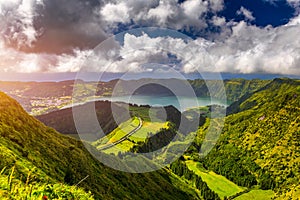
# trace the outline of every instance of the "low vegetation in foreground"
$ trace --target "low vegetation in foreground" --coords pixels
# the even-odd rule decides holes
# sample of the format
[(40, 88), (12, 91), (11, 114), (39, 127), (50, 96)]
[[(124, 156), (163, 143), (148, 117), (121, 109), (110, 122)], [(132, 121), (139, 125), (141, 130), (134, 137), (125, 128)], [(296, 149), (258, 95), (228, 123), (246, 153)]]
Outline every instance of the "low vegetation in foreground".
[(62, 183), (50, 184), (38, 182), (34, 180), (35, 174), (29, 173), (27, 177), (25, 182), (22, 181), (14, 177), (14, 172), (15, 168), (14, 167), (10, 169), (3, 168), (0, 174), (0, 195), (1, 199), (6, 200), (33, 199), (31, 200), (40, 199), (44, 200), (57, 199), (61, 200), (68, 199), (73, 200), (71, 199), (93, 200), (94, 198), (91, 192), (86, 192), (82, 189), (76, 186), (70, 186)]

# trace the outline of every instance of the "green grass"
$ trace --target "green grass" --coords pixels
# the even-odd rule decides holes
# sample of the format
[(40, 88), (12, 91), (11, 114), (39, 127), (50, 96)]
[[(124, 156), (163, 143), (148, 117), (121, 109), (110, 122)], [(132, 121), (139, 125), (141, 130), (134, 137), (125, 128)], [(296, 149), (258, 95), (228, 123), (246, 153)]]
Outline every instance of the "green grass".
[(133, 118), (128, 120), (122, 123), (115, 129), (105, 137), (98, 140), (92, 143), (93, 145), (97, 147), (101, 147), (102, 145), (106, 145), (106, 144), (115, 142), (119, 140), (125, 136), (131, 131), (138, 127), (139, 123), (139, 119), (136, 117)]
[(167, 170), (169, 174), (169, 177), (172, 183), (172, 184), (194, 197), (194, 199), (201, 199), (201, 192), (194, 187), (190, 182), (182, 178), (175, 174), (170, 170)]
[[(126, 140), (108, 149), (102, 151), (108, 154), (113, 154), (117, 155), (120, 152), (127, 152), (138, 142), (144, 142), (147, 138), (149, 135), (149, 133), (155, 134), (157, 132), (162, 128), (168, 128), (168, 125), (169, 126), (167, 122), (155, 122), (143, 121), (143, 124), (141, 128)], [(93, 145), (99, 148), (104, 145), (115, 142), (119, 140), (125, 136), (131, 131), (138, 127), (139, 123), (139, 119), (136, 117), (133, 118), (123, 123), (117, 128), (107, 135), (107, 137), (99, 140), (93, 143)]]
[(200, 107), (194, 107), (189, 109), (184, 112), (185, 116), (189, 119), (193, 119), (195, 115), (195, 113), (199, 115), (201, 115), (199, 114), (206, 115), (206, 117), (209, 112), (209, 107), (207, 106), (202, 106)]
[(131, 142), (127, 140), (124, 141), (108, 149), (103, 150), (104, 153), (117, 155), (119, 152), (124, 153), (129, 151), (130, 149), (134, 144)]
[[(138, 142), (144, 142), (146, 139), (148, 135), (148, 133), (152, 133), (154, 134), (160, 130), (162, 128), (166, 128), (168, 127), (168, 123), (156, 122), (144, 122), (142, 127), (135, 133), (131, 136), (130, 135), (129, 140), (126, 140), (108, 149), (102, 151), (108, 154), (113, 154), (117, 155), (120, 152), (127, 152)], [(126, 135), (125, 133), (124, 136)]]
[[(10, 200), (29, 199), (27, 200), (34, 199), (60, 199), (58, 200), (67, 199), (75, 199), (90, 200), (94, 199), (91, 193), (87, 193), (82, 189), (75, 186), (70, 186), (63, 184), (55, 183), (57, 184), (51, 184), (41, 183), (34, 181), (35, 174), (28, 173), (25, 183), (15, 178), (14, 179), (15, 167), (11, 167), (13, 168), (9, 170), (2, 169), (0, 175), (0, 198), (4, 200)], [(5, 171), (8, 171), (8, 174), (4, 174)]]
[(134, 118), (127, 121), (123, 123), (117, 128), (113, 131), (107, 136), (109, 139), (109, 143), (111, 143), (115, 142), (119, 140), (125, 136), (130, 132), (132, 131), (139, 126), (139, 119), (136, 117), (134, 117)]
[(274, 192), (271, 190), (262, 190), (259, 189), (255, 190), (251, 190), (250, 192), (243, 194), (242, 195), (235, 198), (233, 199), (236, 200), (247, 200), (251, 199), (260, 200), (271, 200), (274, 196)]
[(235, 194), (244, 190), (245, 189), (241, 187), (230, 181), (223, 176), (217, 174), (211, 171), (207, 171), (202, 168), (198, 166), (198, 162), (193, 161), (189, 159), (186, 163), (189, 169), (192, 170), (203, 179), (203, 181), (207, 183), (208, 187), (215, 192), (222, 198), (224, 198), (224, 196), (231, 196)]
[(135, 142), (143, 142), (147, 139), (148, 135), (148, 133), (150, 133), (154, 134), (160, 130), (160, 129), (164, 128), (168, 128), (168, 123), (166, 122), (144, 122), (143, 125), (140, 130), (139, 129), (136, 133), (129, 137), (129, 139)]
[(227, 109), (229, 115), (226, 117), (224, 126), (216, 145), (203, 160), (207, 168), (225, 176), (229, 179), (240, 185), (251, 187), (255, 185), (259, 185), (260, 189), (276, 191), (277, 194), (284, 193), (289, 190), (294, 185), (299, 185), (300, 176), (299, 172), (300, 164), (299, 154), (300, 147), (299, 143), (300, 119), (300, 92), (298, 88), (300, 85), (299, 81), (288, 79), (276, 79), (262, 89), (252, 94), (246, 95), (245, 97), (234, 103)]
[[(60, 184), (61, 183), (71, 190), (68, 185), (75, 185), (89, 174), (89, 177), (78, 185), (86, 191), (91, 191), (95, 199), (154, 199), (158, 197), (165, 199), (174, 199), (174, 195), (180, 199), (193, 199), (179, 188), (174, 186), (169, 179), (167, 174), (163, 169), (155, 172), (140, 174), (132, 174), (114, 170), (105, 166), (93, 157), (90, 152), (92, 151), (97, 155), (105, 157), (114, 161), (113, 157), (100, 153), (94, 148), (87, 144), (89, 151), (85, 148), (83, 143), (72, 138), (60, 134), (28, 115), (17, 102), (0, 91), (0, 170), (4, 167), (11, 169), (15, 165), (15, 172), (11, 182), (13, 186), (19, 185), (14, 192), (21, 192), (13, 195), (14, 199), (24, 199), (21, 195), (26, 194), (26, 178), (31, 170), (35, 180), (31, 180), (27, 185), (37, 186), (36, 191), (44, 191), (48, 185), (54, 188), (54, 192), (65, 187)], [(1, 194), (0, 199), (12, 199), (7, 191), (8, 179), (10, 171), (8, 170), (1, 175)], [(18, 180), (22, 181), (20, 185)], [(32, 199), (41, 199), (38, 197)], [(33, 167), (36, 170), (32, 171)]]
[(140, 117), (143, 121), (151, 121), (150, 117), (148, 116), (152, 114), (149, 112), (154, 112), (152, 111), (151, 111), (149, 107), (142, 107), (130, 106), (129, 108), (131, 115), (132, 116), (136, 116)]

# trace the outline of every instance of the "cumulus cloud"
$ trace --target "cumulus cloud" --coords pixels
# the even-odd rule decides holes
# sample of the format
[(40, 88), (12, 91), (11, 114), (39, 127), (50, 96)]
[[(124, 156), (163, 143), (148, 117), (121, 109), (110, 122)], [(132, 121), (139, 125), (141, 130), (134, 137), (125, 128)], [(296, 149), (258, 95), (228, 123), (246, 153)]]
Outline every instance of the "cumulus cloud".
[(132, 23), (137, 24), (145, 26), (157, 26), (166, 28), (170, 28), (178, 30), (182, 30), (184, 29), (189, 30), (192, 28), (198, 30), (205, 28), (207, 25), (205, 15), (210, 12), (211, 13), (215, 13), (222, 10), (224, 4), (223, 0), (211, 0), (207, 1), (199, 0), (187, 0), (180, 4), (179, 5), (177, 0), (154, 0), (150, 1), (136, 0), (114, 0), (116, 1), (111, 1), (102, 7), (101, 7), (99, 12), (102, 18), (107, 24), (111, 28), (115, 28), (118, 23)]
[(255, 20), (255, 16), (254, 18), (252, 12), (248, 10), (242, 6), (237, 12), (238, 15), (240, 15), (244, 16), (246, 20), (250, 21), (254, 21)]
[(39, 34), (39, 30), (36, 30), (34, 26), (34, 18), (37, 17), (36, 8), (39, 6), (43, 6), (43, 0), (16, 0), (10, 1), (0, 0), (0, 32), (3, 41), (3, 39), (10, 43), (13, 43), (19, 48), (24, 45), (27, 46), (32, 46), (32, 43), (36, 41), (36, 39)]
[(189, 0), (179, 3), (175, 0), (151, 0), (147, 1), (141, 0), (107, 0), (103, 1), (93, 0), (71, 0), (12, 0), (10, 1), (0, 0), (0, 34), (6, 45), (29, 53), (54, 53), (58, 54), (65, 53), (72, 53), (74, 49), (89, 49), (94, 47), (103, 40), (107, 38), (107, 31), (109, 35), (119, 24), (132, 24), (146, 26), (156, 26), (178, 30), (199, 31), (207, 27), (207, 13), (215, 13), (223, 9), (224, 0)]
[(291, 23), (284, 26), (274, 28), (270, 26), (262, 28), (251, 25), (243, 21), (232, 25), (232, 34), (227, 38), (221, 41), (211, 41), (201, 38), (189, 40), (167, 36), (151, 37), (145, 33), (141, 35), (125, 34), (123, 45), (118, 44), (112, 37), (110, 42), (102, 48), (94, 50), (75, 50), (73, 55), (65, 54), (61, 55), (47, 54), (38, 55), (34, 54), (19, 53), (12, 49), (8, 52), (0, 52), (1, 57), (13, 58), (11, 60), (7, 59), (6, 62), (9, 63), (16, 59), (21, 61), (16, 65), (8, 65), (16, 67), (10, 68), (3, 68), (7, 71), (39, 71), (64, 72), (75, 72), (79, 70), (81, 66), (86, 66), (85, 70), (97, 72), (103, 71), (112, 72), (144, 72), (156, 70), (152, 65), (144, 65), (148, 63), (170, 64), (170, 54), (176, 57), (179, 63), (176, 63), (179, 70), (185, 73), (191, 73), (198, 70), (204, 72), (258, 73), (295, 74), (300, 75), (300, 40), (298, 36), (300, 24), (295, 24), (291, 19)]
[[(300, 26), (298, 25), (290, 25), (274, 28), (270, 26), (265, 28), (261, 28), (254, 26), (243, 21), (233, 25), (231, 36), (222, 41), (209, 41), (202, 38), (187, 41), (179, 38), (165, 37), (160, 37), (152, 38), (146, 34), (138, 36), (126, 34), (124, 40), (124, 46), (121, 46), (119, 50), (121, 59), (112, 64), (112, 71), (146, 71), (143, 64), (149, 62), (155, 61), (159, 63), (169, 63), (169, 57), (166, 52), (172, 53), (182, 62), (179, 64), (181, 72), (190, 73), (197, 70), (215, 72), (252, 73), (260, 72), (265, 73), (292, 74), (300, 74), (299, 66), (300, 64), (300, 41), (297, 36)], [(101, 67), (97, 70), (104, 70)]]
[[(292, 19), (286, 25), (277, 27), (258, 27), (247, 22), (255, 20), (251, 12), (242, 7), (237, 13), (245, 16), (245, 21), (237, 22), (227, 22), (224, 17), (215, 15), (206, 20), (206, 15), (210, 12), (215, 13), (223, 9), (223, 0), (214, 1), (188, 0), (179, 4), (174, 0), (167, 1), (155, 0), (150, 1), (138, 0), (129, 0), (125, 1), (117, 0), (100, 2), (95, 0), (82, 1), (78, 0), (71, 1), (63, 0), (22, 0), (4, 1), (0, 0), (1, 27), (0, 34), (0, 72), (78, 72), (83, 65), (86, 71), (97, 72), (101, 71), (116, 72), (144, 72), (155, 71), (155, 63), (168, 65), (185, 73), (189, 73), (197, 71), (216, 72), (253, 73), (257, 72), (287, 74), (300, 74), (300, 40), (298, 36), (300, 28), (300, 15)], [(145, 33), (141, 34), (126, 33), (121, 43), (112, 38), (104, 43), (101, 48), (91, 49), (97, 44), (107, 38), (107, 34), (103, 30), (114, 28), (120, 23), (127, 24), (131, 23), (172, 28), (178, 30), (201, 29), (206, 28), (208, 22), (220, 27), (222, 31), (218, 40), (210, 40), (199, 37), (195, 39), (188, 39), (176, 38), (172, 36), (162, 36), (161, 31), (157, 31), (156, 38)], [(10, 45), (13, 41), (19, 46), (27, 46), (27, 50)]]
[(291, 5), (295, 7), (299, 7), (300, 3), (300, 0), (287, 0), (287, 2)]

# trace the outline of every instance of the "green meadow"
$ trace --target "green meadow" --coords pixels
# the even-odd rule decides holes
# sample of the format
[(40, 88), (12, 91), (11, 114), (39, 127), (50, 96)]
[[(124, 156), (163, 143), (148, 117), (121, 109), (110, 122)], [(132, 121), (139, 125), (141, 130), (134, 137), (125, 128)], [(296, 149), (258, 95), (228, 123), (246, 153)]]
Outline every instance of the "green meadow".
[[(157, 122), (143, 121), (142, 127), (127, 139), (116, 145), (108, 149), (102, 151), (108, 154), (117, 154), (120, 152), (128, 152), (135, 144), (139, 142), (143, 142), (152, 134), (154, 134), (163, 128), (168, 128), (168, 125), (169, 126), (167, 122)], [(124, 137), (130, 132), (139, 126), (139, 121), (138, 117), (133, 117), (133, 118), (119, 125), (119, 127), (114, 130), (105, 137), (93, 143), (93, 144), (99, 148), (108, 144), (116, 142)]]
[(223, 176), (217, 174), (211, 171), (208, 171), (204, 169), (198, 165), (200, 163), (191, 160), (187, 160), (189, 161), (186, 161), (186, 164), (190, 170), (194, 171), (197, 175), (201, 176), (201, 177), (207, 184), (209, 188), (215, 192), (222, 198), (231, 196), (244, 190), (246, 189), (244, 188), (243, 188), (230, 181)]
[(260, 200), (269, 200), (273, 199), (274, 195), (274, 192), (271, 190), (262, 190), (259, 189), (255, 190), (251, 190), (250, 192), (243, 194), (242, 195), (235, 198), (235, 200), (247, 200), (251, 199)]

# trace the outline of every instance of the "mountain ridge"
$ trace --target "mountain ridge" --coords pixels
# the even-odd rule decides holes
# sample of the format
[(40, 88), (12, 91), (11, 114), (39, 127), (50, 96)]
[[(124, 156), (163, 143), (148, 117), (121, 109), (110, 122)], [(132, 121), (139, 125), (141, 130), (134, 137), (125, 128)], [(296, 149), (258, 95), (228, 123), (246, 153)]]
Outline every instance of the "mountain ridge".
[[(98, 97), (103, 96), (108, 96), (112, 95), (113, 90), (118, 82), (118, 91), (115, 91), (117, 95), (124, 95), (128, 94), (132, 95), (130, 88), (137, 85), (143, 87), (138, 89), (138, 94), (149, 94), (148, 90), (149, 88), (156, 93), (160, 95), (168, 95), (172, 94), (172, 91), (160, 88), (162, 86), (154, 87), (150, 87), (148, 83), (162, 83), (166, 86), (175, 84), (180, 86), (181, 85), (189, 84), (195, 92), (196, 96), (203, 97), (211, 97), (224, 100), (225, 96), (221, 86), (224, 85), (227, 98), (230, 102), (238, 100), (243, 95), (246, 93), (250, 93), (262, 87), (272, 80), (261, 80), (255, 79), (251, 80), (241, 79), (233, 79), (221, 81), (222, 80), (209, 80), (205, 81), (201, 79), (191, 80), (167, 79), (151, 79), (125, 80), (117, 79), (109, 82), (92, 82), (76, 81), (77, 85), (76, 89), (78, 94), (79, 101), (83, 102), (87, 101), (90, 96), (94, 94)], [(41, 115), (61, 108), (72, 103), (72, 97), (75, 82), (72, 80), (67, 81), (57, 82), (8, 82), (0, 81), (0, 90), (4, 91), (9, 95), (18, 100), (27, 111), (35, 115)], [(206, 83), (211, 86), (212, 94), (209, 93)], [(182, 95), (188, 95), (185, 90), (181, 91)]]

